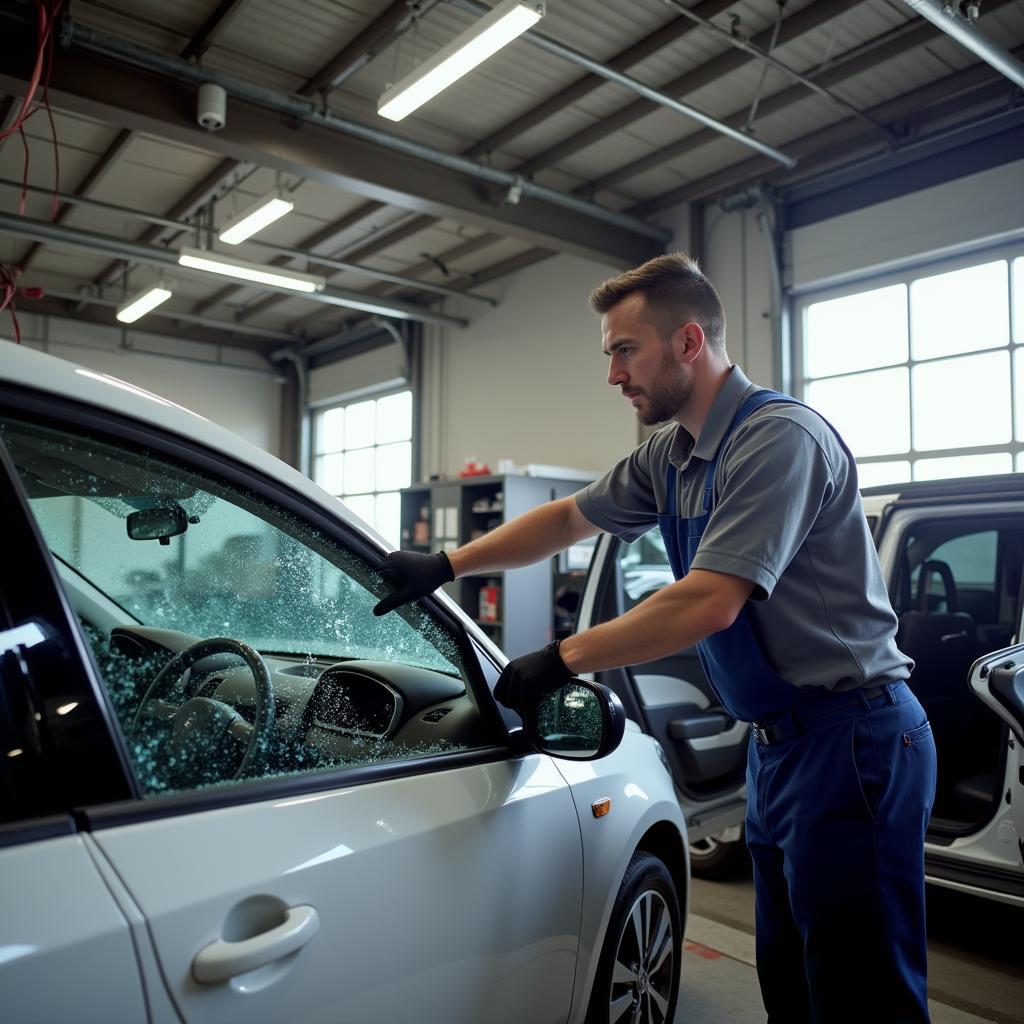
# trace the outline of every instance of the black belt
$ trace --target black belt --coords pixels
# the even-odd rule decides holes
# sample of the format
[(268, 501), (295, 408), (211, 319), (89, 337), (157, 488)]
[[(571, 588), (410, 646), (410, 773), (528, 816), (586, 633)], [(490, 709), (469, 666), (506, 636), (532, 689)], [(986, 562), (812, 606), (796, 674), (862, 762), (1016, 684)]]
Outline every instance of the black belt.
[(812, 728), (815, 721), (832, 713), (852, 707), (862, 706), (881, 697), (887, 697), (902, 681), (896, 681), (857, 690), (835, 693), (802, 707), (796, 707), (764, 722), (751, 722), (752, 735), (759, 744), (768, 745), (781, 742), (802, 734)]

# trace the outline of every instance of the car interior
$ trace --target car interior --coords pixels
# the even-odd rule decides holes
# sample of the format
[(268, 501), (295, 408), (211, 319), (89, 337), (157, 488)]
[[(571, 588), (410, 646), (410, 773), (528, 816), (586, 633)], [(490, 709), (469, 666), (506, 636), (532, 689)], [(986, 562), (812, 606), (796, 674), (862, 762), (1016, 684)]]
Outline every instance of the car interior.
[(938, 758), (937, 790), (930, 831), (940, 836), (974, 832), (991, 818), (996, 803), (1001, 799), (1007, 746), (1007, 726), (977, 699), (968, 685), (969, 670), (975, 659), (1013, 643), (1024, 561), (1024, 532), (1004, 518), (987, 519), (927, 520), (914, 524), (901, 538), (899, 560), (892, 596), (899, 619), (896, 643), (915, 663), (909, 682), (931, 720)]
[(491, 741), (468, 683), (467, 667), (454, 637), (417, 604), (378, 619), (371, 613), (382, 586), (372, 569), (360, 558), (271, 503), (153, 453), (32, 424), (4, 422), (0, 431), (97, 665), (145, 796), (222, 783), (412, 758), (486, 745)]

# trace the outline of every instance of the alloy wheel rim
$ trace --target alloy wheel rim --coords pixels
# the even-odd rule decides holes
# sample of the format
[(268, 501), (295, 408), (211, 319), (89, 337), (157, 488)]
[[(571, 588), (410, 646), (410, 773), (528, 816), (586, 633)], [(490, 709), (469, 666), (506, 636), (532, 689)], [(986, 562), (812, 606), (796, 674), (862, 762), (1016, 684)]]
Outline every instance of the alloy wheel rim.
[(668, 1015), (676, 952), (672, 919), (667, 903), (661, 894), (654, 890), (646, 890), (638, 896), (625, 920), (619, 936), (613, 968), (609, 1001), (609, 1024), (665, 1024)]

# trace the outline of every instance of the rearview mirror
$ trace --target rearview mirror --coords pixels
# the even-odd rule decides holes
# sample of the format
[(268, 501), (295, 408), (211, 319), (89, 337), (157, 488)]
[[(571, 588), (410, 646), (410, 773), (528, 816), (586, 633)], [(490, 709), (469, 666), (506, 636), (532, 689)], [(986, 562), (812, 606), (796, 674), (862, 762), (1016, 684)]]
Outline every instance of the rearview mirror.
[(624, 734), (625, 714), (619, 698), (609, 688), (581, 679), (574, 680), (549, 694), (527, 716), (526, 730), (533, 747), (540, 752), (568, 760), (593, 760), (606, 756), (618, 747)]
[(184, 510), (178, 505), (145, 509), (136, 511), (128, 515), (126, 522), (128, 536), (133, 540), (158, 540), (164, 544), (169, 543), (169, 538), (184, 533), (188, 526), (188, 518)]

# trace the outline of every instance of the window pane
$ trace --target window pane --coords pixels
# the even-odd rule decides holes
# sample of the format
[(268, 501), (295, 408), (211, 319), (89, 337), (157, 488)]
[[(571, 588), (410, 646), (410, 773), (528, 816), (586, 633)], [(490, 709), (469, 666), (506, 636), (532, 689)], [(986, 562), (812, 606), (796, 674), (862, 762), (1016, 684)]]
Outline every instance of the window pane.
[(346, 496), (343, 500), (344, 504), (356, 515), (369, 525), (375, 528), (375, 503), (373, 495), (361, 495), (359, 496)]
[(900, 367), (851, 376), (811, 382), (807, 389), (807, 402), (835, 426), (855, 456), (860, 457), (906, 451), (910, 446), (907, 380), (907, 368)]
[(1013, 284), (1014, 304), (1013, 321), (1014, 325), (1013, 332), (1014, 340), (1018, 343), (1024, 343), (1024, 256), (1013, 261)]
[(991, 348), (1006, 344), (1008, 340), (1008, 317), (1007, 266), (1005, 260), (916, 280), (911, 286), (911, 351), (914, 359), (923, 359)]
[(982, 355), (923, 364), (912, 368), (912, 382), (914, 447), (919, 450), (954, 448), (1005, 443), (1011, 440), (1010, 380), (1008, 352), (997, 352)]
[(349, 449), (366, 447), (373, 444), (375, 439), (375, 401), (371, 400), (348, 406), (345, 411), (345, 448)]
[(315, 461), (315, 471), (314, 476), (315, 482), (333, 495), (341, 495), (343, 487), (343, 469), (344, 455), (337, 453), (318, 457)]
[(905, 460), (857, 464), (859, 487), (864, 488), (893, 483), (901, 483), (910, 481), (911, 477), (910, 461)]
[(346, 452), (344, 456), (345, 463), (344, 470), (345, 494), (355, 494), (369, 492), (375, 490), (375, 469), (374, 448)]
[(344, 446), (344, 428), (345, 410), (341, 407), (337, 407), (325, 411), (319, 414), (316, 430), (316, 453), (334, 452), (342, 450)]
[(375, 528), (387, 541), (397, 547), (400, 539), (400, 498), (398, 492), (389, 492), (376, 495)]
[(409, 440), (412, 434), (412, 392), (406, 391), (398, 394), (386, 397), (377, 401), (377, 435), (376, 440), (378, 444)]
[(906, 286), (901, 284), (889, 287), (814, 304), (807, 309), (807, 341), (805, 347), (805, 374), (809, 377), (826, 376), (900, 363), (907, 359)]
[(981, 455), (948, 457), (920, 460), (914, 463), (914, 480), (933, 480), (954, 477), (1007, 473), (1012, 471), (1012, 462), (1010, 453), (991, 453)]
[(409, 486), (411, 479), (411, 442), (406, 441), (395, 444), (386, 445), (376, 449), (376, 488), (391, 490)]

